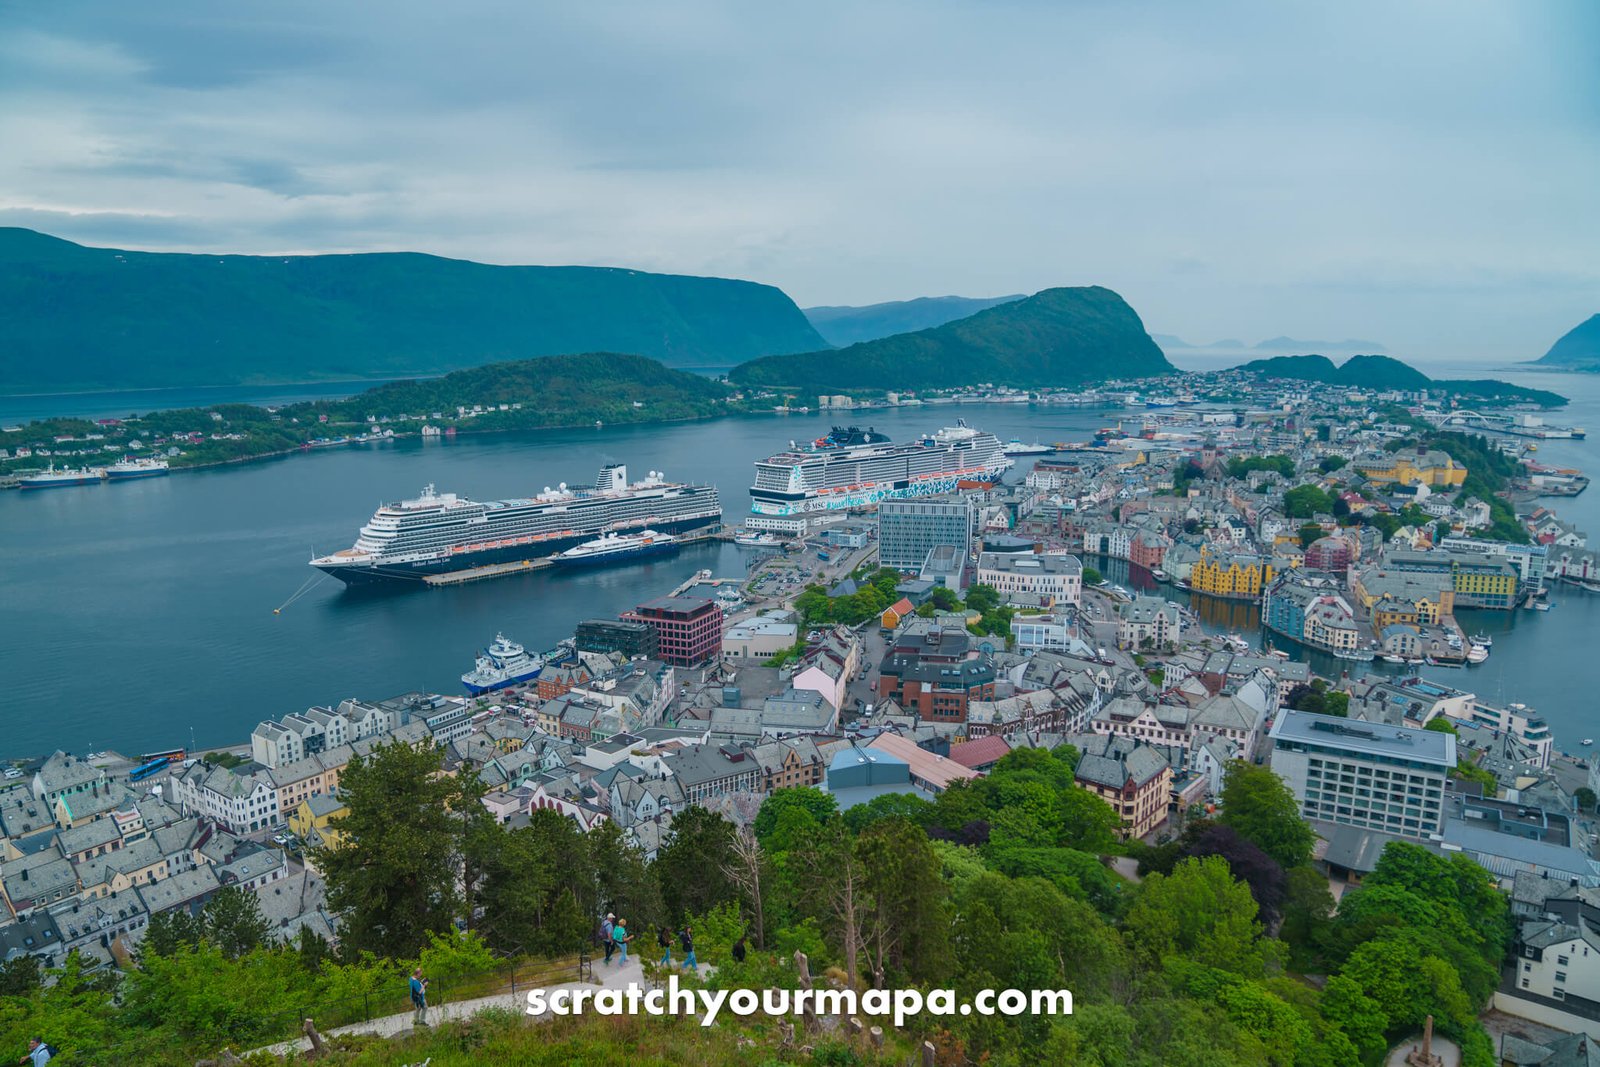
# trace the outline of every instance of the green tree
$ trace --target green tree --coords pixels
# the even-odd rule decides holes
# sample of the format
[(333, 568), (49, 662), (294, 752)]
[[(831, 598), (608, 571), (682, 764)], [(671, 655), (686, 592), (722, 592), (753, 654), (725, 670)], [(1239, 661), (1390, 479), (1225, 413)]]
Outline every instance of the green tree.
[(733, 864), (735, 827), (723, 817), (695, 804), (674, 815), (670, 833), (660, 847), (653, 868), (660, 886), (669, 921), (676, 924), (693, 914), (701, 914), (736, 894), (728, 873)]
[(506, 953), (560, 954), (582, 948), (592, 932), (593, 918), (599, 910), (593, 854), (573, 821), (548, 808), (533, 811), (527, 826), (508, 831), (500, 830), (485, 864), (485, 878), (479, 899), (484, 912), (480, 929), (492, 947)]
[(1286, 890), (1279, 936), (1290, 947), (1291, 965), (1301, 970), (1311, 970), (1325, 945), (1335, 904), (1327, 879), (1311, 865), (1292, 868), (1286, 874)]
[(1573, 792), (1574, 800), (1581, 812), (1590, 812), (1595, 809), (1597, 798), (1595, 792), (1587, 786), (1581, 786)]
[(1323, 530), (1318, 524), (1309, 522), (1304, 524), (1299, 528), (1298, 537), (1302, 548), (1308, 548), (1323, 536)]
[(933, 811), (933, 803), (915, 794), (887, 793), (875, 797), (863, 804), (859, 804), (842, 813), (846, 823), (852, 833), (859, 834), (870, 825), (884, 819), (893, 818), (902, 818), (919, 826), (926, 826)]
[(1220, 821), (1252, 841), (1287, 870), (1309, 864), (1315, 838), (1309, 826), (1300, 816), (1298, 803), (1292, 792), (1279, 776), (1269, 768), (1235, 760), (1225, 771)]
[(1284, 497), (1284, 507), (1286, 516), (1290, 518), (1311, 518), (1318, 514), (1330, 513), (1333, 506), (1333, 496), (1310, 483), (1286, 490)]
[(630, 929), (642, 932), (665, 921), (666, 917), (659, 884), (640, 850), (625, 840), (621, 829), (606, 819), (584, 836), (596, 875), (597, 904), (591, 921), (597, 921), (600, 914), (609, 911), (627, 920)]
[(1157, 967), (1169, 957), (1179, 956), (1239, 975), (1254, 976), (1263, 973), (1262, 925), (1257, 921), (1257, 906), (1248, 886), (1234, 879), (1224, 858), (1214, 856), (1180, 861), (1170, 875), (1151, 874), (1142, 885), (1123, 924), (1131, 946), (1148, 966)]
[(198, 916), (183, 907), (152, 914), (138, 949), (140, 958), (150, 955), (170, 956), (182, 948), (196, 946), (205, 935), (205, 928)]
[(203, 908), (201, 919), (206, 938), (218, 947), (230, 959), (236, 959), (268, 943), (270, 927), (261, 912), (256, 894), (230, 886), (219, 890)]
[(928, 601), (937, 611), (953, 611), (961, 606), (961, 601), (955, 591), (945, 586), (934, 586), (929, 595)]
[(1320, 471), (1324, 473), (1331, 473), (1341, 469), (1346, 466), (1348, 462), (1344, 457), (1338, 456), (1328, 456), (1320, 460), (1318, 466)]
[(459, 909), (457, 878), (461, 869), (463, 822), (455, 813), (463, 808), (463, 780), (440, 774), (442, 751), (431, 742), (413, 746), (397, 742), (376, 747), (369, 755), (353, 757), (340, 779), (341, 792), (349, 810), (340, 823), (344, 840), (341, 848), (316, 850), (314, 855), (327, 880), (329, 905), (342, 915), (341, 939), (347, 953), (367, 949), (392, 958), (410, 958), (427, 943), (427, 934), (447, 930)]
[(1082, 583), (1085, 588), (1099, 585), (1103, 579), (1101, 573), (1097, 568), (1085, 565), (1082, 569), (1081, 574)]
[(752, 824), (752, 828), (764, 849), (787, 849), (790, 843), (773, 840), (786, 812), (797, 811), (809, 817), (811, 823), (820, 825), (838, 811), (837, 799), (832, 795), (814, 787), (798, 787), (774, 790), (763, 801)]
[(39, 957), (24, 954), (0, 963), (0, 996), (24, 996), (40, 988), (43, 978), (43, 970)]
[(869, 899), (861, 936), (874, 973), (880, 977), (899, 972), (917, 982), (938, 982), (947, 976), (951, 963), (950, 924), (940, 862), (923, 830), (904, 819), (889, 819), (872, 824), (857, 839), (854, 846), (863, 874), (862, 885)]

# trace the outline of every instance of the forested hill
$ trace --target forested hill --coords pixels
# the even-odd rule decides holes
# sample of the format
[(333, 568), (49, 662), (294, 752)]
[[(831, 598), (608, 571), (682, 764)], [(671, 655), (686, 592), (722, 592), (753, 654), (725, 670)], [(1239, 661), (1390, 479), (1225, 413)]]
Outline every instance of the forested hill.
[(1483, 403), (1534, 403), (1544, 407), (1556, 407), (1567, 404), (1567, 398), (1551, 391), (1530, 388), (1490, 379), (1435, 379), (1399, 360), (1384, 355), (1356, 355), (1338, 365), (1324, 355), (1295, 355), (1253, 360), (1233, 369), (1266, 378), (1314, 382), (1364, 389), (1409, 391), (1437, 391)]
[(26, 229), (0, 228), (0, 394), (11, 393), (382, 378), (441, 373), (497, 361), (598, 350), (638, 353), (674, 366), (727, 366), (758, 355), (814, 350), (826, 344), (782, 290), (747, 281), (654, 274), (621, 268), (496, 266), (409, 252), (344, 255), (270, 256), (153, 253), (86, 247)]
[(729, 376), (741, 384), (799, 387), (808, 391), (852, 389), (939, 388), (986, 382), (1023, 387), (1072, 385), (1163, 374), (1174, 370), (1130, 306), (1116, 292), (1100, 287), (1046, 289), (1025, 299), (997, 306), (941, 326), (852, 345), (845, 348), (788, 356), (769, 356), (737, 366)]
[(1600, 372), (1600, 314), (1595, 314), (1561, 337), (1544, 356), (1535, 362), (1541, 366), (1591, 372)]
[(862, 306), (823, 306), (802, 309), (807, 318), (828, 343), (837, 347), (934, 327), (969, 316), (991, 307), (1024, 299), (1024, 293), (992, 298), (972, 298), (956, 296), (927, 297)]

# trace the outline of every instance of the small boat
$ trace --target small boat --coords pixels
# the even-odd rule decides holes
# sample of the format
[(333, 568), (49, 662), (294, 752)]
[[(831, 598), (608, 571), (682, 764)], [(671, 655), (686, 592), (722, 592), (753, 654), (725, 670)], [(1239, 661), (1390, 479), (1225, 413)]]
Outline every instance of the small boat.
[(1408, 661), (1402, 656), (1391, 654), (1385, 654), (1381, 657), (1384, 662), (1395, 664), (1404, 664)]
[(1589, 746), (1593, 745), (1593, 739), (1589, 738), (1584, 738), (1581, 743), (1584, 746)]
[(674, 551), (678, 546), (678, 539), (672, 535), (645, 529), (638, 534), (626, 535), (612, 532), (574, 547), (555, 556), (555, 562), (562, 566), (593, 566), (628, 559)]
[(1004, 454), (1010, 456), (1036, 455), (1047, 454), (1053, 451), (1052, 447), (1038, 442), (1031, 444), (1024, 444), (1018, 437), (1014, 437), (1001, 449)]
[(771, 533), (756, 531), (741, 527), (735, 534), (734, 541), (736, 545), (747, 547), (759, 547), (774, 546), (780, 543)]
[(1157, 567), (1151, 569), (1150, 573), (1155, 580), (1159, 582), (1164, 582), (1168, 580), (1168, 576), (1161, 568)]
[(1474, 644), (1465, 656), (1468, 663), (1476, 664), (1486, 661), (1490, 653), (1487, 647)]
[(1550, 602), (1540, 601), (1534, 603), (1534, 609), (1537, 611), (1546, 612), (1551, 610), (1553, 606)]
[(1486, 648), (1492, 647), (1492, 639), (1489, 635), (1480, 633), (1471, 636), (1469, 639), (1474, 646), (1480, 646)]

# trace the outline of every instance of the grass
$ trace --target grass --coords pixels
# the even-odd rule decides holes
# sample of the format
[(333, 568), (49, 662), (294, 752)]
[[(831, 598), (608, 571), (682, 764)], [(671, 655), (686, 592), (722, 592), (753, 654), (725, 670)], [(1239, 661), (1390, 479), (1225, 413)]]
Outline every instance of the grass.
[[(475, 1067), (482, 1064), (512, 1064), (543, 1067), (779, 1067), (825, 1064), (835, 1067), (882, 1067), (906, 1063), (911, 1052), (907, 1041), (891, 1033), (882, 1052), (852, 1046), (840, 1036), (810, 1038), (811, 1050), (783, 1049), (776, 1022), (764, 1019), (740, 1020), (707, 1028), (690, 1019), (590, 1015), (534, 1022), (507, 1010), (489, 1010), (469, 1019), (391, 1040), (369, 1036), (329, 1039), (330, 1054), (315, 1062), (360, 1067), (398, 1067), (429, 1062), (431, 1067)], [(270, 1062), (259, 1055), (249, 1062)]]

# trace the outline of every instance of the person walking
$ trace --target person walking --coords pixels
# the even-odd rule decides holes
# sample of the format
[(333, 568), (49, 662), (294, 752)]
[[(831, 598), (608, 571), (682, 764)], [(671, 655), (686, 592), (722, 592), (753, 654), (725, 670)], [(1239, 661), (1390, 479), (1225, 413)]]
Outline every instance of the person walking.
[(732, 946), (731, 953), (733, 960), (738, 963), (743, 963), (746, 958), (746, 935), (742, 932), (740, 936)]
[(684, 967), (698, 974), (698, 968), (691, 928), (686, 925), (680, 935), (680, 944), (684, 954)]
[(55, 1050), (38, 1037), (30, 1038), (29, 1052), (17, 1061), (19, 1065), (28, 1065), (28, 1067), (44, 1067), (55, 1054)]
[(414, 1009), (413, 1021), (415, 1026), (427, 1026), (427, 992), (428, 980), (423, 974), (422, 970), (419, 966), (412, 973), (410, 980), (410, 994)]
[(663, 925), (658, 927), (658, 944), (662, 950), (662, 955), (659, 966), (671, 966), (670, 953), (672, 942), (667, 927)]
[(634, 937), (628, 933), (625, 919), (619, 918), (616, 923), (613, 933), (613, 938), (620, 952), (619, 966), (627, 965), (628, 945)]
[(600, 937), (603, 944), (605, 955), (605, 962), (608, 966), (612, 961), (613, 954), (616, 946), (613, 939), (614, 927), (614, 914), (608, 912), (601, 925), (600, 932)]

